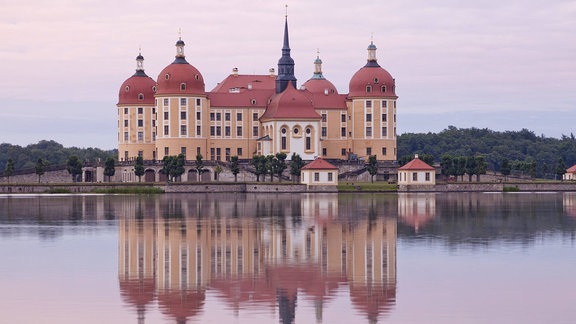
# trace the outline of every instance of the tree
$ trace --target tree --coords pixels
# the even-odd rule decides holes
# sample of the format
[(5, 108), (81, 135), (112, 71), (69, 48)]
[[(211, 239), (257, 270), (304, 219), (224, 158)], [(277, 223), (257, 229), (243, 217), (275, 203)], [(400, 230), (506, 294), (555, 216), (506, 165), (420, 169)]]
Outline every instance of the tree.
[(237, 176), (240, 172), (239, 162), (238, 160), (238, 156), (232, 156), (231, 158), (230, 165), (230, 169), (232, 173), (234, 176), (234, 182), (237, 182)]
[(73, 182), (77, 182), (78, 178), (78, 176), (82, 174), (82, 164), (78, 157), (79, 156), (73, 155), (68, 158), (67, 165), (67, 170), (72, 176), (72, 178)]
[(563, 180), (563, 176), (566, 172), (566, 169), (565, 164), (563, 158), (559, 158), (556, 164), (555, 171), (556, 176), (557, 174), (557, 179)]
[[(257, 182), (261, 181), (260, 180), (260, 175), (265, 175), (267, 171), (266, 166), (266, 159), (264, 156), (260, 155), (254, 155), (251, 161), (251, 163), (254, 167), (255, 169), (255, 173), (257, 178)], [(263, 180), (264, 182), (264, 177)]]
[(38, 176), (38, 183), (42, 182), (41, 181), (41, 176), (45, 174), (46, 168), (46, 167), (48, 164), (49, 163), (41, 158), (38, 158), (37, 162), (35, 166), (35, 172)]
[(171, 170), (174, 158), (174, 156), (171, 156), (165, 155), (162, 160), (163, 166), (161, 171), (166, 177), (166, 181), (169, 182), (170, 182), (171, 178), (170, 174), (170, 170)]
[(197, 171), (198, 177), (198, 181), (201, 181), (201, 177), (204, 167), (203, 157), (201, 154), (197, 154), (196, 157), (195, 163), (195, 167)]
[(459, 176), (461, 177), (461, 181), (464, 181), (464, 175), (466, 172), (466, 162), (467, 160), (465, 156), (459, 156), (454, 159), (455, 169), (455, 174), (453, 174), (457, 177)]
[(367, 170), (371, 176), (371, 181), (373, 184), (374, 180), (373, 179), (376, 174), (377, 174), (378, 170), (378, 165), (376, 157), (376, 155), (369, 155)]
[(138, 177), (139, 181), (140, 182), (141, 182), (141, 178), (145, 173), (145, 169), (143, 163), (143, 158), (142, 156), (138, 156), (135, 163), (134, 170), (135, 175)]
[(115, 172), (115, 161), (113, 158), (109, 157), (105, 162), (104, 175), (108, 177), (108, 182), (112, 181), (111, 180), (111, 177), (114, 176)]
[(264, 160), (265, 168), (264, 174), (269, 173), (270, 175), (270, 182), (273, 182), (273, 177), (275, 173), (277, 161), (275, 159), (274, 155), (270, 154), (270, 155), (265, 156)]
[(282, 179), (282, 175), (284, 171), (287, 167), (286, 162), (287, 155), (284, 153), (276, 153), (275, 157), (276, 163), (276, 169), (275, 171), (279, 179), (280, 183)]
[(477, 177), (477, 182), (481, 181), (480, 180), (480, 175), (485, 174), (486, 174), (487, 170), (487, 163), (485, 157), (482, 155), (480, 155), (475, 157), (476, 163), (475, 170), (474, 174), (475, 173)]
[(301, 174), (301, 170), (304, 165), (304, 163), (302, 159), (297, 153), (293, 153), (291, 157), (290, 168), (290, 173), (292, 177), (292, 180), (294, 183), (295, 179), (299, 179)]
[(222, 171), (223, 173), (223, 169), (218, 163), (214, 169), (215, 180), (219, 181), (219, 175)]
[(443, 154), (441, 160), (440, 164), (441, 166), (441, 173), (446, 177), (448, 177), (452, 175), (455, 175), (455, 170), (453, 161), (453, 157), (449, 154)]
[(507, 180), (507, 176), (510, 175), (511, 171), (511, 166), (510, 168), (509, 160), (506, 158), (504, 158), (501, 163), (500, 167), (500, 171), (501, 173), (504, 177), (505, 181)]
[(419, 154), (419, 159), (426, 163), (427, 164), (431, 166), (433, 166), (435, 161), (434, 158), (435, 157), (431, 154), (421, 154), (420, 156)]
[(181, 176), (185, 171), (184, 167), (185, 163), (185, 155), (181, 153), (180, 154), (172, 159), (172, 163), (170, 169), (169, 174), (172, 179), (172, 181), (175, 181), (175, 179)]
[(5, 167), (4, 174), (7, 178), (8, 184), (10, 181), (10, 176), (12, 176), (14, 172), (14, 162), (12, 159), (8, 159), (7, 163)]
[(469, 157), (464, 157), (466, 162), (465, 169), (465, 173), (468, 174), (469, 180), (467, 181), (472, 182), (472, 178), (473, 176), (476, 172), (476, 161), (475, 157), (471, 156), (467, 156)]

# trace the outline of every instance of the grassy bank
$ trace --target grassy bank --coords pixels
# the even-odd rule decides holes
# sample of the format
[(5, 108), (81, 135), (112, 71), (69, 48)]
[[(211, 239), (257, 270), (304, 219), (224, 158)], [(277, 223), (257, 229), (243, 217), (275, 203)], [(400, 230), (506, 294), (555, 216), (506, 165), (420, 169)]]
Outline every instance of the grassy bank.
[(367, 182), (342, 182), (338, 184), (338, 191), (341, 192), (397, 192), (397, 184), (389, 184), (385, 182), (373, 182), (375, 183)]

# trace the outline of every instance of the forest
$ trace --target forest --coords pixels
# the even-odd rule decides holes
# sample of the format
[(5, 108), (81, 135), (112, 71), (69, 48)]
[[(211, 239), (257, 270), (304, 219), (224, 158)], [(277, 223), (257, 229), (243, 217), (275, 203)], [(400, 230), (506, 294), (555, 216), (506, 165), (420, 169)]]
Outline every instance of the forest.
[[(427, 157), (427, 160), (440, 164), (443, 158), (449, 156), (453, 158), (482, 156), (486, 162), (488, 171), (500, 171), (503, 161), (514, 172), (524, 172), (540, 178), (554, 178), (555, 170), (561, 162), (566, 168), (576, 164), (576, 140), (573, 134), (559, 138), (540, 136), (529, 130), (525, 129), (518, 131), (495, 131), (485, 128), (459, 128), (451, 126), (437, 133), (405, 133), (398, 136), (397, 141), (398, 160), (400, 164), (407, 162), (416, 154)], [(69, 156), (77, 156), (81, 162), (89, 162), (106, 161), (109, 157), (117, 159), (117, 150), (103, 150), (96, 148), (81, 148), (73, 147), (67, 148), (54, 141), (44, 140), (35, 144), (31, 144), (24, 147), (5, 143), (0, 144), (0, 173), (5, 170), (8, 159), (12, 159), (15, 170), (33, 169), (39, 159), (42, 159), (52, 166), (66, 165)]]
[(459, 128), (451, 126), (438, 133), (406, 133), (398, 136), (397, 142), (399, 162), (407, 160), (415, 154), (424, 154), (431, 155), (436, 163), (441, 163), (443, 154), (458, 157), (484, 156), (489, 171), (500, 171), (503, 161), (508, 162), (512, 171), (531, 173), (540, 178), (554, 178), (555, 170), (560, 164), (569, 167), (576, 163), (576, 140), (573, 134), (569, 136), (563, 135), (560, 139), (535, 135), (532, 131), (525, 129), (518, 131), (507, 131), (501, 132), (488, 129), (470, 128)]

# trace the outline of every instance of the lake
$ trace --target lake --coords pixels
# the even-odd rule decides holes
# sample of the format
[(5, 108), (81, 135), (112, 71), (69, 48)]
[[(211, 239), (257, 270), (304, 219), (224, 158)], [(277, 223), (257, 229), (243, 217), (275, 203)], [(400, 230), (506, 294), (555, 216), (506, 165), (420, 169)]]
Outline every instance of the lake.
[(0, 195), (0, 323), (399, 323), (576, 323), (576, 193), (408, 193), (404, 194), (187, 194), (137, 195)]

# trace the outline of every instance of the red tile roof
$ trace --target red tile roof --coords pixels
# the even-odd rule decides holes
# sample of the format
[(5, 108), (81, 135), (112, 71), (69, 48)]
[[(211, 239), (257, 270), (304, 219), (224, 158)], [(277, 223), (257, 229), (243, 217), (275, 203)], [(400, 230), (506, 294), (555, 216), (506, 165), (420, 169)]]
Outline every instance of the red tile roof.
[(270, 104), (260, 119), (264, 121), (272, 119), (321, 119), (321, 117), (315, 110), (310, 99), (303, 94), (303, 92), (295, 89), (290, 81), (287, 88), (282, 92), (274, 96)]
[(326, 161), (321, 158), (318, 158), (313, 161), (302, 168), (302, 170), (311, 170), (309, 169), (316, 170), (331, 170), (338, 169), (337, 167)]
[(251, 87), (251, 90), (275, 90), (275, 75), (245, 75), (231, 74), (225, 79), (221, 82), (213, 89), (212, 88), (211, 93), (229, 93), (232, 89), (247, 90)]
[(415, 158), (403, 166), (398, 169), (400, 170), (435, 170), (435, 168), (429, 165), (418, 158)]
[(573, 166), (567, 169), (566, 172), (569, 173), (576, 173), (576, 165), (573, 165)]

